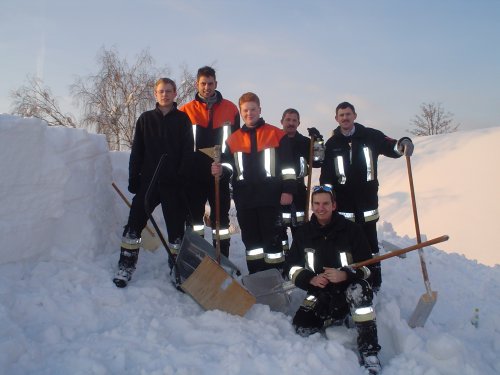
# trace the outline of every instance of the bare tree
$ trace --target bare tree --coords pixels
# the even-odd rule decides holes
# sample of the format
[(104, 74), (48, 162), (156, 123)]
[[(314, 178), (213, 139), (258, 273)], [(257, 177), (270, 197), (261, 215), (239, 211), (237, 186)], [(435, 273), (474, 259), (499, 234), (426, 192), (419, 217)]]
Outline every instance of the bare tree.
[(193, 99), (197, 91), (196, 84), (196, 74), (189, 71), (186, 65), (182, 65), (182, 71), (181, 76), (178, 84), (177, 85), (177, 96), (176, 101), (179, 106), (188, 102)]
[[(119, 150), (128, 149), (132, 146), (136, 120), (142, 112), (152, 108), (155, 104), (154, 91), (154, 84), (158, 78), (169, 75), (169, 68), (156, 69), (153, 64), (153, 59), (148, 50), (142, 50), (131, 67), (125, 59), (121, 59), (115, 50), (102, 48), (98, 56), (98, 64), (100, 68), (98, 73), (85, 78), (78, 78), (71, 88), (73, 94), (78, 102), (83, 105), (83, 123), (97, 132), (105, 135), (111, 150)], [(184, 67), (183, 80), (181, 86), (178, 90), (178, 97), (184, 99), (191, 95), (195, 87), (195, 82), (188, 82), (193, 78)]]
[(28, 83), (16, 90), (12, 91), (10, 95), (13, 100), (14, 107), (11, 114), (27, 117), (35, 117), (46, 121), (51, 126), (77, 127), (73, 115), (63, 113), (48, 87), (44, 86), (43, 82), (40, 78), (28, 76)]
[(414, 128), (407, 131), (416, 136), (423, 136), (441, 134), (456, 132), (460, 124), (453, 125), (453, 114), (450, 112), (445, 112), (440, 103), (424, 103), (420, 106), (421, 114), (415, 116), (410, 122), (414, 127)]

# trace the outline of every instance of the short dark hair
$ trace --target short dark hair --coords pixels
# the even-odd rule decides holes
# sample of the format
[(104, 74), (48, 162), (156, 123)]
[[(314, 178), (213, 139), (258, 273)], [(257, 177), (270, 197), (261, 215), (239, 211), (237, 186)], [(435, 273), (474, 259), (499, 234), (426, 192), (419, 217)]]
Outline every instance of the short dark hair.
[(204, 66), (200, 68), (199, 67), (197, 74), (197, 82), (200, 78), (201, 77), (213, 77), (216, 81), (216, 73), (214, 69), (212, 67), (208, 66)]
[(354, 112), (352, 113), (356, 113), (355, 108), (351, 103), (347, 102), (343, 102), (339, 104), (338, 105), (336, 108), (336, 115), (338, 114), (338, 110), (340, 109), (344, 109), (349, 108)]
[(174, 92), (177, 92), (176, 84), (172, 79), (168, 78), (159, 78), (155, 83), (155, 89), (156, 91), (157, 86), (162, 83), (164, 84), (168, 84), (172, 86), (174, 90)]
[(296, 114), (298, 118), (298, 119), (300, 123), (300, 115), (298, 111), (296, 109), (292, 108), (289, 108), (284, 111), (282, 116), (281, 121), (283, 121), (286, 115), (289, 114)]

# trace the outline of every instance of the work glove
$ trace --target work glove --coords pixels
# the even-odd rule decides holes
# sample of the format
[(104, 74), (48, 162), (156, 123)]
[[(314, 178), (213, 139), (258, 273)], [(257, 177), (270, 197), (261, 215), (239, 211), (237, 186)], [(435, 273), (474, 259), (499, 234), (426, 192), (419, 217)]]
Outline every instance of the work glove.
[(400, 153), (406, 156), (412, 156), (414, 148), (414, 146), (410, 138), (406, 137), (404, 137), (397, 141), (397, 148)]
[(318, 139), (316, 138), (313, 145), (313, 161), (316, 162), (321, 162), (324, 160), (325, 154), (325, 147), (324, 143), (322, 139)]
[(137, 194), (140, 188), (141, 182), (141, 175), (137, 175), (135, 176), (130, 176), (129, 178), (128, 191), (133, 194)]
[(309, 136), (310, 138), (314, 137), (315, 140), (323, 140), (323, 136), (320, 133), (315, 127), (310, 127), (312, 128), (307, 128)]

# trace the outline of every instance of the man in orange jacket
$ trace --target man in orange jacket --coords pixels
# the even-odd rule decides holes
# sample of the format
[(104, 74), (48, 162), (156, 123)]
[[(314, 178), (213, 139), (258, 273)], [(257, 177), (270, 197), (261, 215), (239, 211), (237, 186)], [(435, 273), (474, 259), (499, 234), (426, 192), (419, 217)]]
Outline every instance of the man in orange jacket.
[[(203, 219), (207, 200), (210, 206), (210, 222), (215, 224), (215, 190), (214, 179), (210, 172), (211, 158), (200, 150), (218, 145), (222, 146), (224, 152), (225, 142), (230, 134), (240, 128), (240, 118), (238, 110), (235, 104), (223, 98), (220, 92), (216, 90), (217, 84), (215, 70), (207, 65), (198, 70), (197, 77), (197, 86), (198, 92), (193, 100), (179, 109), (188, 114), (193, 125), (193, 131), (195, 146), (195, 155), (194, 166), (192, 170), (190, 187), (187, 193), (193, 228), (195, 232), (203, 237), (205, 228)], [(220, 214), (220, 245), (221, 253), (227, 257), (229, 256), (230, 239), (229, 226), (230, 195), (229, 176), (224, 176), (220, 180), (219, 184)], [(215, 246), (215, 228), (212, 229), (214, 246)]]
[(281, 215), (281, 205), (291, 205), (296, 188), (296, 179), (293, 160), (289, 140), (284, 131), (266, 123), (260, 116), (261, 112), (260, 101), (256, 94), (248, 92), (242, 95), (239, 100), (240, 112), (245, 124), (228, 138), (226, 142), (227, 147), (222, 156), (222, 163), (212, 163), (212, 174), (216, 176), (232, 174), (233, 196), (237, 211), (237, 217), (241, 232), (242, 240), (246, 249), (246, 257), (249, 274), (271, 268), (282, 269), (284, 264), (284, 255), (281, 243), (282, 220)]

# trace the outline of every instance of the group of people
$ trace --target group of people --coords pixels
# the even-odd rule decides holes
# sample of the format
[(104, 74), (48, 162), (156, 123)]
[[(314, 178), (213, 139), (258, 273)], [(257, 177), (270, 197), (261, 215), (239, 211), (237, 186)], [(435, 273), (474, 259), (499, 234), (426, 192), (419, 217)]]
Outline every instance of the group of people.
[[(187, 224), (202, 237), (205, 233), (205, 204), (210, 204), (210, 222), (215, 223), (215, 183), (217, 177), (220, 211), (218, 234), (221, 253), (227, 257), (230, 253), (229, 209), (232, 197), (236, 208), (249, 274), (276, 267), (298, 287), (307, 291), (307, 296), (292, 320), (298, 334), (309, 335), (334, 324), (354, 324), (358, 331), (358, 347), (363, 365), (372, 373), (378, 373), (380, 365), (377, 355), (380, 349), (372, 301), (382, 282), (380, 263), (355, 269), (348, 265), (374, 257), (379, 253), (376, 224), (379, 217), (378, 201), (377, 158), (381, 155), (393, 158), (412, 155), (413, 144), (410, 138), (391, 139), (381, 132), (355, 122), (357, 116), (354, 106), (346, 101), (336, 107), (335, 118), (339, 125), (326, 142), (316, 128), (308, 128), (308, 138), (297, 131), (301, 118), (296, 108), (285, 109), (281, 121), (282, 129), (265, 122), (261, 115), (260, 98), (254, 93), (248, 92), (239, 97), (238, 107), (223, 97), (217, 89), (216, 71), (205, 65), (197, 73), (197, 93), (192, 101), (179, 108), (175, 104), (176, 83), (168, 78), (160, 78), (155, 85), (156, 108), (143, 113), (138, 119), (129, 164), (129, 191), (134, 194), (127, 224), (124, 229), (117, 272), (113, 280), (117, 287), (126, 287), (136, 267), (141, 240), (141, 232), (146, 225), (148, 214), (145, 209), (145, 197), (149, 187), (149, 210), (161, 204), (167, 227), (169, 246), (174, 254), (179, 249)], [(321, 168), (320, 184), (307, 191), (305, 180), (313, 168)], [(162, 154), (166, 156), (156, 186), (149, 186)], [(206, 150), (220, 145), (222, 153), (220, 162), (214, 161)], [(290, 247), (288, 241), (288, 226), (293, 240)], [(215, 228), (211, 228), (214, 247), (216, 239)], [(309, 192), (312, 215), (309, 220)]]

